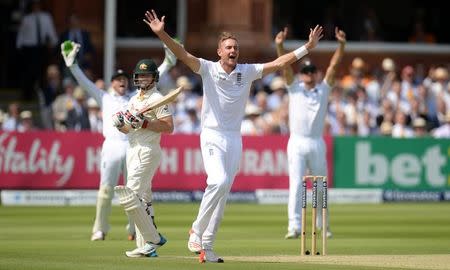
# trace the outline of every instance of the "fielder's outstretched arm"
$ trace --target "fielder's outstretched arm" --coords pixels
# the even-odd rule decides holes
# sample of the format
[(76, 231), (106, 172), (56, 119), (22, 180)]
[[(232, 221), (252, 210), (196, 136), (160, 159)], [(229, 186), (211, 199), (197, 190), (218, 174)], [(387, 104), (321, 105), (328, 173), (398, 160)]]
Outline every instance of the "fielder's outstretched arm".
[(175, 55), (178, 59), (186, 64), (192, 71), (197, 73), (200, 68), (200, 60), (196, 57), (187, 52), (183, 46), (170, 37), (164, 29), (165, 21), (165, 16), (161, 16), (161, 21), (154, 10), (146, 11), (145, 15), (146, 19), (143, 20), (158, 37)]
[(338, 47), (334, 53), (330, 61), (329, 67), (327, 69), (324, 79), (326, 83), (330, 86), (333, 86), (335, 82), (336, 69), (341, 61), (343, 56), (346, 42), (346, 36), (344, 31), (340, 30), (336, 27), (335, 30), (335, 36), (339, 43)]
[[(288, 28), (286, 26), (283, 31), (281, 31), (276, 35), (275, 40), (276, 48), (278, 57), (286, 53), (283, 44), (286, 38), (288, 32)], [(282, 69), (282, 74), (284, 78), (287, 85), (291, 85), (294, 79), (294, 74), (291, 65), (287, 65), (286, 67)]]
[(306, 44), (292, 52), (283, 55), (271, 62), (265, 63), (263, 69), (263, 76), (281, 69), (287, 67), (285, 66), (290, 65), (304, 56), (311, 50), (316, 47), (318, 42), (323, 36), (323, 30), (322, 26), (317, 25), (314, 29), (310, 29), (309, 40)]

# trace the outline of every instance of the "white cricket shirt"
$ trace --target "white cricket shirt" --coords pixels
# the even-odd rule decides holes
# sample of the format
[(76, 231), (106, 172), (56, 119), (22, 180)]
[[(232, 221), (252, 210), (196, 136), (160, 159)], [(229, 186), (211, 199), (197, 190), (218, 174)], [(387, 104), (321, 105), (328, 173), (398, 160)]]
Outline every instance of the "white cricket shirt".
[(237, 64), (236, 68), (229, 74), (224, 71), (219, 62), (214, 62), (203, 59), (200, 59), (200, 68), (197, 73), (202, 76), (203, 92), (203, 101), (201, 117), (202, 128), (207, 128), (220, 131), (227, 131), (240, 132), (241, 127), (241, 123), (244, 117), (245, 111), (245, 107), (249, 94), (252, 82), (262, 77), (263, 64)]
[(327, 112), (328, 97), (331, 87), (324, 81), (316, 85), (313, 89), (307, 90), (303, 82), (301, 82), (295, 79), (292, 84), (287, 86), (289, 97), (289, 116), (290, 134), (303, 137), (321, 138), (323, 133), (325, 119)]
[[(147, 106), (153, 102), (163, 97), (163, 95), (158, 91), (156, 87), (151, 88), (153, 89), (147, 90), (141, 97), (141, 90), (138, 90), (136, 94), (132, 96), (128, 104), (128, 110), (133, 113), (139, 111)], [(130, 146), (139, 145), (146, 145), (159, 144), (160, 142), (161, 133), (152, 131), (149, 129), (143, 129), (142, 128), (135, 130), (131, 130), (128, 135)], [(162, 118), (171, 115), (168, 105), (164, 105), (154, 110), (148, 112), (144, 114), (145, 118), (149, 121)]]
[(77, 81), (84, 90), (87, 91), (90, 96), (94, 98), (102, 109), (103, 123), (103, 135), (105, 139), (120, 140), (127, 141), (127, 135), (120, 132), (117, 128), (113, 126), (112, 118), (113, 114), (126, 109), (130, 97), (131, 96), (127, 94), (122, 96), (118, 95), (115, 91), (105, 91), (100, 89), (92, 82), (87, 78), (81, 70), (78, 65), (75, 64), (70, 67), (70, 69)]

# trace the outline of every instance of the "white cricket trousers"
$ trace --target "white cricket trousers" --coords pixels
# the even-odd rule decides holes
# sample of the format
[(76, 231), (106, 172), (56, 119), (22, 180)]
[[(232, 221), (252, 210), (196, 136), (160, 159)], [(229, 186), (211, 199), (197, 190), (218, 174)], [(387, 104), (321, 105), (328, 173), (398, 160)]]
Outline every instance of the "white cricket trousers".
[(202, 249), (212, 249), (214, 244), (216, 234), (222, 220), (227, 199), (236, 174), (238, 170), (242, 154), (242, 140), (240, 132), (223, 132), (204, 128), (200, 136), (202, 156), (205, 169), (207, 176), (207, 186), (201, 202), (197, 218), (193, 223), (192, 228), (196, 234), (202, 237)]
[[(301, 226), (301, 204), (302, 182), (303, 176), (307, 174), (307, 169), (309, 169), (309, 175), (314, 175), (327, 176), (326, 144), (322, 138), (300, 137), (302, 136), (291, 135), (288, 142), (287, 149), (289, 173), (289, 188), (288, 211), (288, 230), (300, 232)], [(318, 181), (317, 220), (317, 225), (320, 230), (322, 224), (321, 219), (322, 221), (322, 181)], [(311, 202), (308, 203), (307, 209), (311, 209)]]
[[(100, 184), (97, 197), (96, 210), (96, 215), (92, 232), (101, 231), (106, 233), (110, 230), (109, 217), (111, 210), (112, 201), (114, 194), (114, 188), (118, 183), (121, 173), (126, 180), (126, 152), (129, 145), (127, 140), (121, 140), (105, 139), (102, 146), (101, 154), (100, 177)], [(129, 234), (134, 233), (134, 224), (133, 228), (129, 228)]]
[[(159, 144), (142, 145), (136, 144), (130, 145), (130, 147), (127, 151), (127, 167), (128, 173), (126, 186), (130, 188), (145, 204), (149, 203), (150, 216), (153, 218), (154, 214), (153, 207), (151, 206), (152, 198), (152, 179), (160, 164), (162, 154), (161, 149)], [(146, 240), (137, 226), (135, 226), (136, 230), (136, 246), (141, 249), (145, 244)]]
[(126, 152), (129, 146), (128, 140), (112, 140), (106, 139), (103, 143), (101, 153), (101, 163), (100, 174), (101, 176), (100, 185), (103, 186), (107, 185), (113, 188), (117, 186), (119, 178), (121, 174), (124, 176), (124, 180), (126, 180)]
[(161, 149), (159, 144), (145, 145), (137, 145), (130, 146), (130, 147), (127, 151), (127, 181), (126, 186), (138, 195), (139, 198), (146, 202), (152, 202), (152, 192), (151, 188), (152, 184), (152, 179), (160, 163), (162, 154)]

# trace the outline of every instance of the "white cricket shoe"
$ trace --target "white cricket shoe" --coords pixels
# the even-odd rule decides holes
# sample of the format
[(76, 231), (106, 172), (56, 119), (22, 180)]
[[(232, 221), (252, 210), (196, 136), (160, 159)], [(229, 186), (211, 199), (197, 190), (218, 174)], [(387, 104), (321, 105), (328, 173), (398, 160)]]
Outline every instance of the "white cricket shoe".
[[(145, 257), (146, 255), (145, 256), (142, 252), (141, 254), (141, 249), (139, 248), (137, 248), (131, 251), (126, 251), (125, 254), (127, 257), (134, 258)], [(156, 251), (153, 255), (156, 255), (156, 256), (148, 256), (151, 257), (157, 257), (157, 256)]]
[[(159, 233), (160, 237), (160, 242), (159, 242), (156, 244), (148, 242), (140, 249), (140, 253), (148, 257), (157, 257), (156, 252), (156, 248), (157, 249), (165, 244), (168, 241), (160, 234)], [(155, 254), (156, 256), (154, 256)]]
[(106, 234), (101, 231), (97, 231), (93, 233), (91, 237), (91, 241), (100, 241), (105, 240), (105, 236)]
[(126, 251), (125, 254), (128, 257), (134, 258), (143, 257), (158, 257), (156, 250), (157, 249), (165, 244), (168, 241), (160, 234), (161, 239), (159, 243), (155, 244), (148, 242), (141, 248), (137, 248), (131, 251)]
[(332, 238), (333, 236), (332, 232), (331, 231), (327, 231), (326, 233), (326, 237), (328, 238)]
[(206, 250), (201, 250), (199, 257), (199, 262), (202, 263), (208, 262), (217, 263), (224, 263), (224, 260), (220, 257), (216, 255), (213, 251), (213, 250), (208, 249)]
[(294, 230), (289, 230), (285, 236), (285, 239), (296, 239), (300, 237), (301, 233), (301, 232)]
[(196, 254), (200, 254), (201, 250), (202, 250), (201, 239), (192, 229), (189, 232), (190, 235), (188, 243), (188, 247), (189, 251)]

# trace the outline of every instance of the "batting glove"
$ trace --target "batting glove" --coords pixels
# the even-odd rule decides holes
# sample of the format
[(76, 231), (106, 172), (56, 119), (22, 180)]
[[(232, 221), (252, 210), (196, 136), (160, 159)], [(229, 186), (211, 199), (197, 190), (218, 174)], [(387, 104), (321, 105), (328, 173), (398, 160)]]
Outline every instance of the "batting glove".
[(125, 125), (124, 116), (123, 112), (117, 112), (112, 116), (113, 126), (115, 126), (117, 128), (121, 128)]
[(125, 123), (130, 125), (133, 129), (146, 128), (148, 124), (148, 121), (142, 116), (144, 115), (136, 115), (127, 110), (124, 114), (124, 119)]
[(75, 61), (76, 56), (81, 46), (81, 45), (72, 41), (67, 41), (61, 44), (61, 55), (63, 56), (66, 66), (69, 67), (73, 65)]

